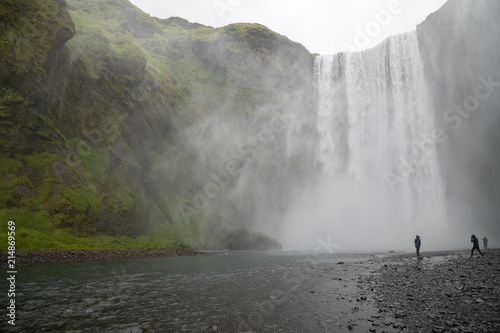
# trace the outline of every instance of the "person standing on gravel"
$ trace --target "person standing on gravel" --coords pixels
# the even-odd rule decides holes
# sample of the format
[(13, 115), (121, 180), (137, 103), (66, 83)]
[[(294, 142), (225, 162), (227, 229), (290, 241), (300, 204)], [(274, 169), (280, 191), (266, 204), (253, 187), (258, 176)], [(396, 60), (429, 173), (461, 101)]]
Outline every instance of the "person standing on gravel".
[(475, 249), (479, 250), (478, 251), (482, 256), (484, 259), (484, 255), (480, 250), (479, 245), (479, 241), (477, 237), (473, 234), (471, 237), (471, 242), (473, 242), (473, 249), (472, 247), (470, 258), (473, 258), (473, 254)]
[(417, 257), (421, 256), (420, 255), (419, 251), (420, 251), (421, 242), (420, 237), (419, 235), (416, 235), (416, 237), (414, 241), (415, 246), (416, 250)]
[(483, 244), (485, 251), (487, 249), (488, 239), (487, 240), (486, 235), (483, 239)]

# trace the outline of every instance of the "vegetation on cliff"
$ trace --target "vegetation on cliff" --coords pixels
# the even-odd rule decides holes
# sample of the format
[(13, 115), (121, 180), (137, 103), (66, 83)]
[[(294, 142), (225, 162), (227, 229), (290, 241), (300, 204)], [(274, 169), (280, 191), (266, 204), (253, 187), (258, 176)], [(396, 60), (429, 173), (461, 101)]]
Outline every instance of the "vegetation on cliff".
[[(125, 0), (20, 1), (8, 0), (0, 8), (0, 200), (0, 221), (16, 221), (18, 248), (223, 248), (226, 244), (228, 234), (253, 223), (259, 212), (255, 211), (262, 196), (258, 186), (250, 185), (241, 190), (241, 183), (234, 177), (206, 207), (196, 206), (196, 200), (206, 184), (212, 181), (211, 175), (239, 149), (245, 140), (235, 143), (221, 142), (210, 123), (224, 120), (226, 128), (232, 128), (245, 138), (258, 136), (263, 123), (270, 122), (275, 113), (299, 115), (307, 111), (313, 57), (300, 45), (257, 24), (236, 24), (217, 29), (188, 22), (180, 18), (158, 19), (145, 14)], [(273, 172), (288, 153), (282, 150), (253, 155), (247, 169), (255, 171), (267, 170), (262, 183), (276, 176)], [(6, 223), (0, 225), (1, 244), (5, 245)], [(277, 187), (272, 197), (282, 197), (287, 188)], [(282, 147), (286, 138), (283, 131), (274, 141)], [(279, 177), (289, 177), (285, 170)]]

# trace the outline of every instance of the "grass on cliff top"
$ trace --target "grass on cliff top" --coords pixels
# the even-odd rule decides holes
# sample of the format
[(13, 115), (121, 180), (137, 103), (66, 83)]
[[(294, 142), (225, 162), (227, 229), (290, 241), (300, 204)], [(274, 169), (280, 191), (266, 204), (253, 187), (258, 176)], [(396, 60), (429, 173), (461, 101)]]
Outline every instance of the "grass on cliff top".
[(186, 249), (186, 245), (172, 239), (166, 239), (162, 238), (157, 235), (145, 236), (134, 238), (124, 236), (118, 237), (107, 236), (89, 237), (77, 237), (73, 236), (71, 228), (61, 229), (55, 229), (47, 216), (44, 212), (29, 212), (25, 210), (11, 209), (0, 210), (0, 249), (6, 250), (8, 246), (7, 241), (8, 231), (7, 222), (11, 220), (15, 222), (15, 235), (16, 249), (117, 249), (121, 250), (130, 249)]

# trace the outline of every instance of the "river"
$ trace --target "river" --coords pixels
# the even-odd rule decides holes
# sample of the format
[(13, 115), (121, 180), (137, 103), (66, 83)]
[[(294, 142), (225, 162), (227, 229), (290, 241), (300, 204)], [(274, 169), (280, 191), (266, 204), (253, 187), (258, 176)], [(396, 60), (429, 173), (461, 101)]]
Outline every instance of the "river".
[(369, 273), (368, 260), (372, 255), (360, 254), (333, 254), (318, 256), (311, 253), (287, 252), (215, 252), (191, 257), (159, 257), (92, 260), (78, 262), (34, 264), (19, 266), (16, 287), (16, 326), (7, 328), (9, 332), (198, 332), (234, 332), (245, 331), (268, 332), (330, 332), (343, 325), (351, 318), (356, 301), (358, 275)]

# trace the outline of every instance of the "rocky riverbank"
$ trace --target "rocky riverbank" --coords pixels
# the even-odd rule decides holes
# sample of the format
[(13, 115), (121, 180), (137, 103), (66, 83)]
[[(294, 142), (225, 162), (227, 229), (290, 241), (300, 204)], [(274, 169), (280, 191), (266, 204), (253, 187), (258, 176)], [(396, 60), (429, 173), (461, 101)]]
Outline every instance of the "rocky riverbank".
[[(378, 309), (378, 314), (365, 318), (371, 325), (368, 332), (500, 332), (500, 250), (496, 249), (486, 251), (486, 257), (477, 256), (469, 259), (469, 251), (423, 253), (421, 260), (410, 254), (394, 255), (371, 260), (380, 262), (380, 267), (369, 274), (360, 276), (358, 282), (360, 296), (357, 301), (363, 303), (367, 306)], [(355, 332), (359, 326), (354, 321), (347, 327)]]
[[(63, 262), (84, 260), (97, 259), (107, 259), (133, 257), (146, 257), (183, 256), (190, 256), (202, 254), (200, 252), (189, 250), (67, 250), (60, 249), (56, 250), (18, 250), (15, 252), (16, 264), (40, 263), (45, 262)], [(6, 265), (8, 255), (7, 251), (0, 251), (0, 265)]]

